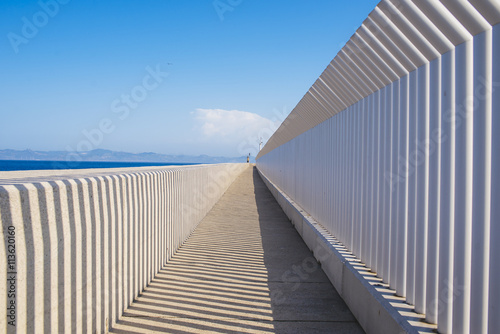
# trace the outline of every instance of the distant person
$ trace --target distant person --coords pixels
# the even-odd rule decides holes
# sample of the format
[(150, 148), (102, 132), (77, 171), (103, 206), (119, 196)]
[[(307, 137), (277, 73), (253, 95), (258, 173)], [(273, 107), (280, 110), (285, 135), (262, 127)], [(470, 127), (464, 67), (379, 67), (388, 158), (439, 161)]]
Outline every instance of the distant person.
[(247, 163), (249, 163), (250, 155), (250, 153), (247, 157)]

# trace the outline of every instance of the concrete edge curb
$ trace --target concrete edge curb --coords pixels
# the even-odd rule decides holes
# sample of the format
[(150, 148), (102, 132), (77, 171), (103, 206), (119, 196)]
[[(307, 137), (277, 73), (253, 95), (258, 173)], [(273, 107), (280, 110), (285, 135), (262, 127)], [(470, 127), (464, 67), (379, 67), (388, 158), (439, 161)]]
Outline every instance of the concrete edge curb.
[[(405, 317), (400, 314), (396, 308), (391, 305), (390, 301), (367, 280), (353, 264), (360, 261), (352, 256), (343, 255), (340, 251), (349, 252), (322, 226), (317, 222), (259, 171), (260, 176), (278, 202), (318, 261), (334, 287), (341, 296), (366, 333), (379, 333), (383, 334), (392, 333), (398, 334), (407, 333), (415, 334), (419, 333), (419, 328), (411, 325)], [(401, 302), (405, 298), (399, 298), (395, 301)]]

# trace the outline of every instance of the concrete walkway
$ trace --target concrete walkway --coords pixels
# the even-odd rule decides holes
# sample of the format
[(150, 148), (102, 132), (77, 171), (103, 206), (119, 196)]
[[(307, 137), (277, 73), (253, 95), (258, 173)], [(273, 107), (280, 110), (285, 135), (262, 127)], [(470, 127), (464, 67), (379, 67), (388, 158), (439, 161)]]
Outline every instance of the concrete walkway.
[(306, 246), (260, 178), (255, 168), (249, 168), (235, 181), (193, 234), (135, 302), (127, 309), (119, 322), (111, 332), (116, 333), (287, 333), (364, 333), (350, 311), (334, 289)]

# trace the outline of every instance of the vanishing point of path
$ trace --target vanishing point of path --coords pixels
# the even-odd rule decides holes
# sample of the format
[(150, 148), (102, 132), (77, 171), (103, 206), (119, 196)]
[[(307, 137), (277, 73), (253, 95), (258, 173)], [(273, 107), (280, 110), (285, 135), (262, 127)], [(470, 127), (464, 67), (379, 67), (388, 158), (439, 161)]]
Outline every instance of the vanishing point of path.
[(124, 313), (112, 333), (308, 333), (363, 333), (361, 328), (320, 267), (261, 179), (255, 167), (250, 167), (241, 174), (201, 223), (192, 235), (156, 276), (148, 287)]

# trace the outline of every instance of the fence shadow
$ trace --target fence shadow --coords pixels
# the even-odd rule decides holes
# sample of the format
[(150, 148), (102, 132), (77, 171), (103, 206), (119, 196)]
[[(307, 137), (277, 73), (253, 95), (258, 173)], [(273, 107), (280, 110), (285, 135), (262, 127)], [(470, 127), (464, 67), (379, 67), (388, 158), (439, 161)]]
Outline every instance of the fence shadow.
[(315, 260), (312, 255), (259, 176), (255, 167), (245, 172), (226, 193), (186, 242), (124, 313), (116, 325), (111, 328), (110, 333), (148, 333), (152, 332), (185, 333), (333, 333), (364, 333)]

